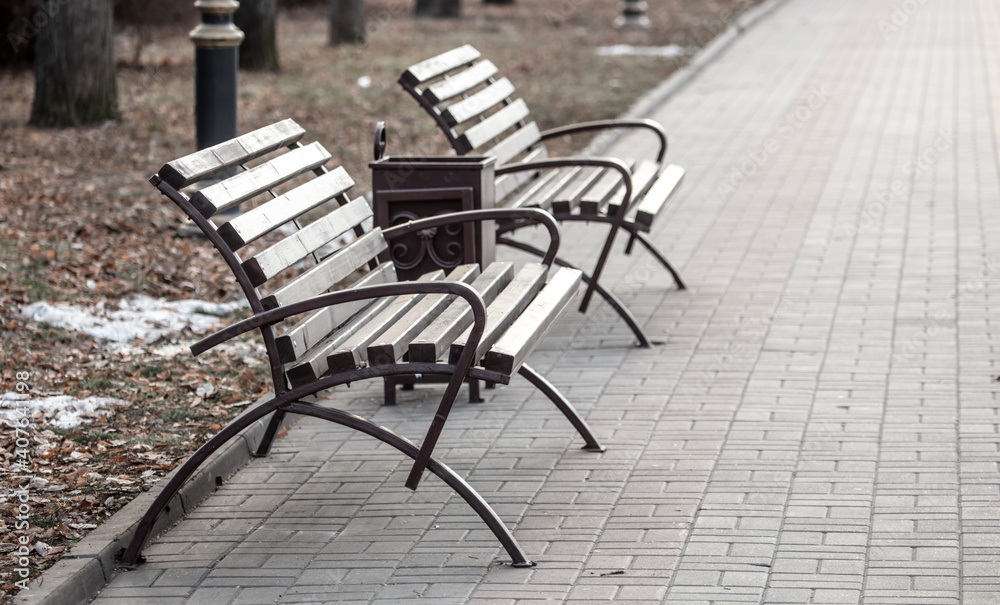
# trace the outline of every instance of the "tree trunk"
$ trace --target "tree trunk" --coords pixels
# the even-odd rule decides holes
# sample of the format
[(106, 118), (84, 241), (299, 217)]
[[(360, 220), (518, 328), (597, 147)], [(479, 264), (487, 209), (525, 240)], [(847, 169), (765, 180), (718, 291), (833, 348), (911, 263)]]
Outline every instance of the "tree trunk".
[(35, 54), (35, 93), (30, 121), (32, 125), (61, 127), (101, 122), (119, 117), (113, 51), (113, 0), (41, 0), (32, 19), (38, 26)]
[(443, 17), (456, 18), (460, 16), (460, 0), (417, 0), (416, 4), (415, 15), (418, 17)]
[(331, 4), (329, 16), (329, 44), (333, 46), (345, 43), (363, 44), (365, 40), (365, 11), (364, 0), (331, 0)]
[(279, 63), (276, 39), (276, 0), (240, 0), (240, 5), (234, 15), (234, 24), (244, 32), (245, 36), (239, 50), (239, 68), (249, 70), (279, 71)]

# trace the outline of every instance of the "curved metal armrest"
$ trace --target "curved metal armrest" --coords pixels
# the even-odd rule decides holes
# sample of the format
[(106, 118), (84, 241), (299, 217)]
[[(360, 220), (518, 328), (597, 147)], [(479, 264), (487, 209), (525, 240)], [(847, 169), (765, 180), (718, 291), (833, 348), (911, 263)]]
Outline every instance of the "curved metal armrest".
[(517, 172), (531, 170), (541, 170), (580, 166), (601, 167), (610, 168), (617, 171), (621, 175), (624, 185), (623, 201), (618, 210), (614, 224), (619, 226), (623, 223), (629, 209), (629, 205), (632, 195), (632, 183), (630, 169), (621, 159), (605, 157), (568, 156), (560, 158), (554, 158), (521, 163), (507, 164), (494, 170), (496, 176)]
[(657, 137), (659, 141), (659, 149), (656, 160), (659, 164), (663, 162), (668, 144), (665, 129), (656, 121), (645, 119), (624, 119), (622, 120), (602, 120), (585, 122), (558, 127), (541, 132), (541, 139), (543, 140), (575, 133), (597, 130), (620, 128), (643, 129), (651, 130)]
[(414, 220), (384, 230), (383, 235), (387, 241), (412, 232), (450, 224), (500, 219), (512, 220), (520, 219), (530, 223), (543, 224), (548, 231), (550, 238), (550, 243), (542, 262), (550, 267), (557, 255), (560, 242), (560, 234), (557, 222), (550, 214), (542, 210), (534, 208), (499, 208), (462, 211)]
[(260, 313), (231, 325), (197, 342), (190, 347), (192, 354), (196, 356), (232, 338), (267, 325), (272, 325), (292, 316), (325, 307), (361, 300), (408, 294), (428, 293), (451, 294), (459, 296), (467, 300), (472, 308), (474, 316), (474, 325), (468, 341), (477, 349), (486, 321), (486, 306), (480, 294), (468, 284), (460, 282), (436, 281), (423, 281), (421, 282), (400, 282), (361, 287), (325, 294)]

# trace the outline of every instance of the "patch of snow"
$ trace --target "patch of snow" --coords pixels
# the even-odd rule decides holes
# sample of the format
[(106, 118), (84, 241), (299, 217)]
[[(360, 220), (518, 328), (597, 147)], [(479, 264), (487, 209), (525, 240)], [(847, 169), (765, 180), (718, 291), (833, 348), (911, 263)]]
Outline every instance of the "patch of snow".
[(109, 310), (101, 303), (90, 309), (73, 305), (36, 302), (22, 308), (22, 313), (34, 321), (62, 328), (83, 332), (95, 338), (116, 343), (128, 343), (138, 341), (149, 344), (186, 328), (196, 333), (205, 333), (220, 326), (220, 316), (246, 307), (246, 303), (214, 303), (196, 300), (167, 301), (146, 296), (138, 296), (132, 299), (119, 301), (117, 310)]
[(27, 394), (17, 393), (4, 393), (0, 398), (0, 420), (7, 422), (26, 416), (33, 418), (41, 417), (47, 425), (62, 429), (72, 428), (89, 421), (89, 417), (110, 413), (105, 407), (111, 405), (129, 405), (125, 401), (113, 398), (91, 396), (83, 398), (76, 398), (69, 396), (54, 396), (32, 399)]
[(602, 56), (633, 56), (637, 55), (644, 56), (673, 57), (682, 56), (689, 53), (686, 49), (676, 44), (672, 44), (665, 46), (634, 46), (626, 44), (619, 44), (610, 46), (601, 46), (596, 49), (596, 54)]

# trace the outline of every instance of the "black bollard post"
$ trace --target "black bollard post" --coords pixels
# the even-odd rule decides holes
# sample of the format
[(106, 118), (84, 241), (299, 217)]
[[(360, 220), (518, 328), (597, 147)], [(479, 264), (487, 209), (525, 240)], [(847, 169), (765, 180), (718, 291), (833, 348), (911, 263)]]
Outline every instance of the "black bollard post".
[(646, 16), (647, 4), (644, 0), (623, 0), (623, 6), (622, 13), (615, 21), (615, 27), (621, 29), (625, 28), (644, 29), (650, 28), (652, 24), (648, 17)]
[(233, 24), (233, 14), (240, 5), (237, 0), (197, 0), (194, 5), (201, 13), (201, 23), (189, 34), (196, 47), (195, 66), (195, 113), (197, 148), (200, 150), (237, 137), (237, 84), (239, 47), (244, 37), (243, 32)]

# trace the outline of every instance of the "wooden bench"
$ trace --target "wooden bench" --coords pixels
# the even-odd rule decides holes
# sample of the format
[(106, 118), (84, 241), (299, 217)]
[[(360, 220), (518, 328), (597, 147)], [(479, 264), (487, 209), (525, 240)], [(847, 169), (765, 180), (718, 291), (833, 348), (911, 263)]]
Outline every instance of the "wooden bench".
[[(399, 77), (399, 83), (436, 121), (458, 155), (496, 156), (497, 172), (496, 190), (497, 206), (512, 208), (537, 207), (551, 212), (560, 221), (608, 222), (610, 229), (592, 274), (582, 276), (588, 285), (579, 310), (585, 312), (594, 291), (603, 297), (630, 326), (642, 347), (649, 347), (651, 342), (626, 306), (598, 282), (619, 229), (630, 235), (625, 251), (629, 255), (638, 240), (669, 272), (680, 290), (686, 288), (678, 273), (646, 235), (684, 178), (684, 168), (664, 162), (668, 142), (662, 126), (650, 120), (607, 120), (587, 122), (543, 131), (531, 119), (525, 100), (515, 97), (514, 86), (491, 61), (482, 59), (478, 50), (468, 44), (411, 66)], [(654, 159), (625, 159), (586, 157), (550, 158), (543, 141), (570, 134), (622, 128), (648, 130), (658, 139), (659, 147)], [(498, 241), (540, 255), (540, 250), (503, 235), (519, 227), (508, 223), (499, 227)], [(560, 258), (559, 265), (573, 266)]]
[[(273, 397), (251, 409), (209, 440), (177, 470), (145, 514), (120, 564), (134, 567), (156, 518), (181, 486), (211, 453), (257, 420), (271, 416), (257, 454), (266, 455), (285, 413), (313, 416), (350, 427), (386, 443), (415, 460), (405, 485), (415, 490), (425, 469), (440, 477), (473, 507), (519, 566), (532, 564), (494, 511), (461, 477), (431, 456), (462, 383), (470, 379), (505, 384), (518, 372), (545, 394), (571, 422), (592, 452), (603, 449), (571, 404), (524, 361), (574, 297), (581, 280), (578, 270), (551, 267), (559, 243), (558, 224), (544, 212), (530, 209), (499, 209), (450, 214), (411, 222), (385, 230), (362, 227), (373, 214), (363, 197), (352, 199), (347, 195), (354, 182), (343, 168), (326, 169), (332, 155), (318, 143), (300, 144), (305, 131), (292, 120), (284, 120), (164, 165), (150, 181), (194, 222), (222, 255), (253, 313), (190, 347), (196, 356), (238, 335), (259, 329), (267, 352), (274, 388)], [(543, 224), (552, 238), (544, 259), (517, 269), (503, 261), (484, 266), (464, 265), (398, 283), (393, 264), (376, 258), (395, 237), (434, 227), (496, 219), (514, 219)], [(368, 379), (419, 375), (448, 377), (440, 402), (419, 447), (382, 426), (333, 407), (322, 407), (304, 399), (320, 391)], [(240, 207), (243, 212), (217, 228), (211, 219), (215, 214)], [(346, 233), (350, 243), (335, 244)]]

